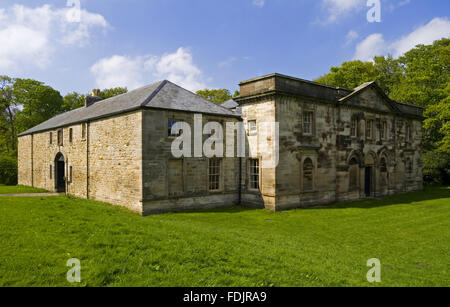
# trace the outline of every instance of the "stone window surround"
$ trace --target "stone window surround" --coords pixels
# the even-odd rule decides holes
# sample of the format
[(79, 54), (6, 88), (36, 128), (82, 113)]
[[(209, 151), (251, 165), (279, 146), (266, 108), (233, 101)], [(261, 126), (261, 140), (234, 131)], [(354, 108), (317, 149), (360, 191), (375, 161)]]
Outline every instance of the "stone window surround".
[[(316, 116), (315, 110), (308, 108), (304, 108), (302, 112), (302, 120), (301, 118), (302, 124), (302, 130), (303, 134), (309, 136), (313, 136), (315, 133), (315, 124), (316, 120), (315, 119), (315, 114)], [(309, 132), (305, 132), (306, 123), (305, 122), (305, 115), (308, 114), (312, 114), (310, 120), (311, 118), (311, 122), (309, 124)]]
[[(317, 186), (316, 182), (317, 174), (317, 154), (315, 153), (308, 153), (303, 156), (300, 165), (300, 175), (301, 173), (300, 180), (300, 186), (302, 193), (312, 193), (317, 191)], [(307, 159), (311, 159), (313, 166), (313, 172), (312, 189), (308, 190), (304, 190), (304, 164)]]
[(359, 123), (359, 121), (357, 117), (355, 116), (353, 116), (351, 120), (350, 136), (353, 138), (358, 138), (360, 134)]
[[(209, 158), (208, 161), (207, 176), (208, 174), (208, 191), (211, 193), (222, 192), (223, 190), (223, 159), (221, 158)], [(218, 189), (211, 189), (211, 176), (215, 176), (211, 174), (211, 162), (213, 161), (218, 161), (219, 165), (218, 166)]]
[[(247, 119), (247, 135), (250, 136), (257, 136), (258, 134), (257, 124), (257, 120), (255, 119)], [(250, 123), (254, 123), (254, 131), (252, 128), (251, 130), (252, 126)]]
[[(375, 124), (375, 118), (371, 117), (367, 117), (365, 121), (365, 136), (367, 140), (374, 140), (376, 139)], [(369, 126), (370, 128), (370, 134), (368, 133), (369, 131)]]
[[(248, 190), (251, 191), (260, 191), (261, 189), (261, 174), (260, 159), (258, 158), (249, 158), (248, 161), (248, 179), (249, 181), (248, 186)], [(252, 185), (252, 183), (256, 183), (256, 181), (252, 180), (252, 176), (257, 176), (258, 181), (257, 179), (258, 188), (254, 188)], [(254, 162), (257, 161), (257, 167), (252, 167), (252, 161), (253, 162)], [(253, 172), (252, 173), (252, 168), (254, 169), (256, 168), (258, 169), (258, 173), (257, 174)]]

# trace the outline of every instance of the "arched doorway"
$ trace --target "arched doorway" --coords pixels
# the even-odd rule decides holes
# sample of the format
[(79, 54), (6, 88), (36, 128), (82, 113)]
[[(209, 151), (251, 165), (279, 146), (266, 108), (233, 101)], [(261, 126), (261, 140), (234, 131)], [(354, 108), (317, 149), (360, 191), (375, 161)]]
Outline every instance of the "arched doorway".
[(64, 154), (58, 153), (55, 158), (55, 183), (56, 191), (60, 193), (65, 193), (66, 189), (65, 176), (65, 159), (63, 155)]
[(366, 155), (365, 160), (365, 196), (367, 197), (371, 197), (374, 191), (374, 179), (373, 177), (375, 164), (375, 160), (374, 155), (370, 153)]

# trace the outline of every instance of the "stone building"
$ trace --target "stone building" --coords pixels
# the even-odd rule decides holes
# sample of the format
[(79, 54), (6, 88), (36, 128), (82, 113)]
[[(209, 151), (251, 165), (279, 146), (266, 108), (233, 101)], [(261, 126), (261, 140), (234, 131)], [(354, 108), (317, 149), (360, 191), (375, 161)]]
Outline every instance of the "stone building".
[[(240, 83), (240, 97), (218, 106), (168, 81), (163, 81), (105, 100), (95, 96), (87, 97), (84, 107), (59, 115), (19, 135), (19, 184), (37, 187), (123, 206), (144, 215), (162, 212), (239, 205), (262, 207), (272, 210), (280, 210), (388, 195), (422, 189), (422, 108), (391, 101), (375, 83), (366, 83), (355, 89), (336, 88), (278, 74), (272, 74)], [(196, 131), (195, 122), (202, 114), (200, 132), (203, 143), (212, 135), (202, 134), (203, 126), (216, 121), (223, 127), (225, 135), (234, 135), (227, 123), (243, 123), (245, 128), (245, 157), (208, 157), (201, 155), (175, 158), (171, 147), (178, 136), (171, 128), (178, 122), (188, 123)], [(272, 167), (262, 167), (261, 159), (278, 140), (279, 146), (277, 161)], [(277, 139), (265, 136), (259, 129), (260, 123), (279, 123)], [(238, 144), (233, 136), (232, 149), (236, 153)], [(275, 155), (268, 155), (269, 159), (275, 159)], [(192, 138), (192, 148), (196, 141)]]

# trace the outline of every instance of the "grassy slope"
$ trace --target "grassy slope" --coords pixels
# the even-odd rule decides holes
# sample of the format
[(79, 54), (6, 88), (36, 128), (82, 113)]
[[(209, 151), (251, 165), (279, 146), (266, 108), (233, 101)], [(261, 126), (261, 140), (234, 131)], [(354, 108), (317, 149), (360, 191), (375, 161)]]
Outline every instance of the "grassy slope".
[(23, 186), (9, 186), (1, 185), (0, 183), (0, 194), (14, 194), (33, 193), (43, 193), (47, 192), (46, 190)]
[(260, 210), (248, 210), (240, 208), (153, 216), (143, 218), (123, 209), (96, 202), (65, 197), (47, 198), (0, 198), (0, 285), (68, 286), (65, 276), (68, 269), (65, 265), (69, 258), (80, 258), (82, 267), (82, 285), (95, 286), (109, 285), (170, 286), (368, 286), (366, 261), (370, 258), (379, 258), (383, 265), (381, 286), (450, 286), (450, 188), (430, 188), (425, 191), (376, 200), (342, 204), (325, 209), (298, 210), (276, 213)]

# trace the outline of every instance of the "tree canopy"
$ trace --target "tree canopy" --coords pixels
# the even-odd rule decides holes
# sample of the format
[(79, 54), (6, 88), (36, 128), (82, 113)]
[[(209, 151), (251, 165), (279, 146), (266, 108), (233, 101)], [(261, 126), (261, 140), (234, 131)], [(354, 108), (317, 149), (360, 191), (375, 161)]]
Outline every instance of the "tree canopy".
[(196, 92), (196, 94), (217, 104), (221, 104), (239, 95), (239, 91), (236, 91), (234, 95), (231, 95), (231, 92), (227, 89), (203, 89), (205, 90), (200, 90)]

